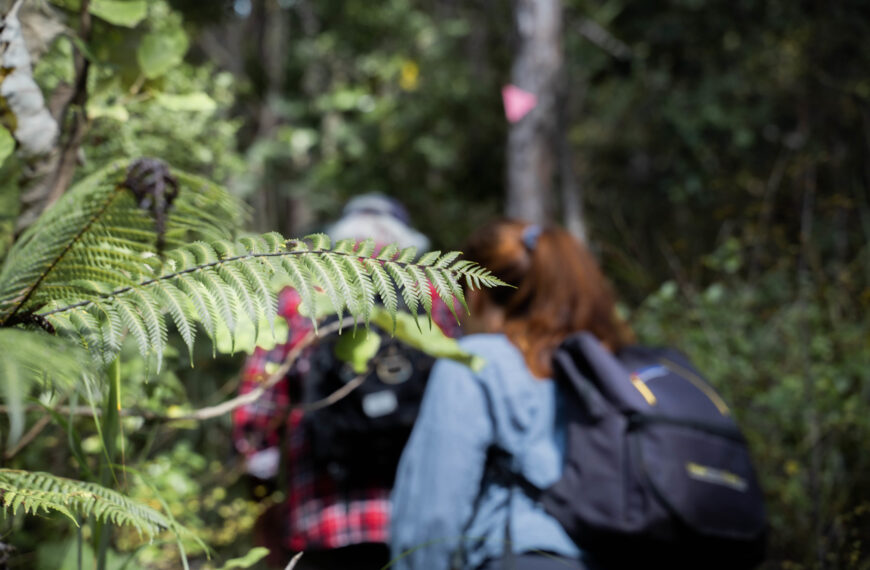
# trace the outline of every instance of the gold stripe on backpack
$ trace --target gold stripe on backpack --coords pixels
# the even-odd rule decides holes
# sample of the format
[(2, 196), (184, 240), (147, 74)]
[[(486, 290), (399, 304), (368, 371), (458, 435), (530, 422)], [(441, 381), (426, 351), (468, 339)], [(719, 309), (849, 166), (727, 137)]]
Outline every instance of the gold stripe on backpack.
[(636, 373), (630, 373), (630, 379), (635, 388), (640, 392), (649, 405), (655, 405), (657, 401), (656, 397), (650, 389)]

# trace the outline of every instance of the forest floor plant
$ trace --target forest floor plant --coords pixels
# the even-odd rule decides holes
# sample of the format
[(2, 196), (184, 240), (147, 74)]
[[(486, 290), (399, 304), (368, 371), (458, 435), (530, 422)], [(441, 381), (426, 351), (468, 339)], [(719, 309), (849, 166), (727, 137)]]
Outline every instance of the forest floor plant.
[[(146, 363), (147, 377), (159, 374), (173, 326), (189, 350), (192, 365), (195, 338), (201, 330), (217, 345), (221, 337), (229, 339), (232, 350), (237, 336), (249, 335), (252, 326), (255, 339), (273, 324), (276, 314), (276, 283), (290, 284), (299, 292), (309, 315), (336, 312), (349, 328), (392, 320), (395, 333), (420, 339), (426, 324), (400, 316), (400, 305), (430, 313), (433, 291), (453, 309), (455, 300), (465, 308), (462, 281), (474, 288), (500, 285), (486, 269), (460, 258), (458, 252), (417, 254), (414, 248), (376, 247), (372, 240), (331, 242), (324, 234), (289, 240), (277, 234), (237, 237), (243, 207), (222, 188), (184, 172), (172, 171), (160, 160), (143, 159), (113, 163), (75, 185), (14, 242), (0, 271), (0, 343), (4, 357), (0, 369), (0, 385), (9, 422), (6, 440), (6, 464), (0, 470), (0, 502), (14, 519), (17, 513), (60, 512), (78, 526), (90, 520), (92, 546), (98, 568), (105, 568), (114, 525), (127, 525), (152, 540), (168, 530), (178, 545), (183, 566), (189, 567), (182, 539), (188, 531), (174, 519), (165, 504), (139, 504), (125, 495), (125, 480), (137, 471), (125, 461), (121, 393), (125, 386), (120, 357), (123, 338), (131, 336)], [(39, 433), (38, 425), (25, 434), (30, 401), (43, 410), (38, 423), (53, 421), (70, 430), (74, 405), (61, 407), (64, 401), (87, 403), (99, 440), (99, 462), (85, 457), (79, 440), (70, 433), (69, 443), (80, 478), (62, 476), (41, 465), (10, 466), (19, 450)], [(237, 403), (233, 401), (187, 417), (194, 420), (228, 412)], [(435, 349), (449, 354), (452, 347), (435, 343)], [(79, 533), (79, 561), (85, 538)]]

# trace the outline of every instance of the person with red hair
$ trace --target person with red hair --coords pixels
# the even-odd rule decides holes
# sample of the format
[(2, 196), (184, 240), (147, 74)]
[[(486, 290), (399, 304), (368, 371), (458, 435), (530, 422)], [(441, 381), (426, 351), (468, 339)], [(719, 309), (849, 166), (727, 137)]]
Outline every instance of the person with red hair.
[(394, 568), (423, 570), (445, 568), (589, 570), (596, 567), (588, 554), (580, 550), (554, 518), (512, 481), (492, 475), (492, 450), (508, 455), (512, 470), (541, 490), (560, 479), (564, 452), (564, 423), (560, 392), (551, 378), (551, 356), (558, 345), (573, 332), (589, 331), (614, 352), (633, 341), (632, 332), (617, 314), (613, 292), (590, 251), (565, 230), (510, 220), (498, 220), (474, 233), (464, 249), (466, 258), (484, 266), (510, 287), (466, 290), (470, 314), (462, 325), (467, 336), (459, 342), (464, 350), (482, 357), (486, 363), (478, 372), (452, 361), (438, 360), (430, 377), (418, 419), (401, 459), (392, 498), (393, 506), (391, 541)]

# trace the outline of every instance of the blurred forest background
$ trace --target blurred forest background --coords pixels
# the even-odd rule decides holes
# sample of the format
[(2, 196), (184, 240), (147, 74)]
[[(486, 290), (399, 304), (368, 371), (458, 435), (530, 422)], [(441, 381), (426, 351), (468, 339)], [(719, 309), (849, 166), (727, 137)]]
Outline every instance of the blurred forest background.
[[(399, 197), (438, 250), (455, 249), (478, 223), (505, 212), (559, 223), (587, 236), (623, 299), (623, 306), (644, 342), (673, 344), (689, 352), (733, 406), (751, 442), (772, 517), (769, 569), (870, 569), (870, 276), (870, 5), (863, 0), (466, 0), (31, 0), (20, 12), (36, 79), (61, 127), (59, 159), (47, 166), (53, 185), (33, 187), (33, 166), (15, 155), (8, 130), (0, 138), (0, 252), (33, 209), (39, 210), (68, 185), (118, 157), (154, 156), (227, 186), (250, 204), (248, 229), (300, 235), (320, 229), (354, 193), (377, 191)], [(156, 503), (156, 493), (215, 550), (211, 565), (248, 552), (254, 518), (276, 495), (247, 481), (229, 443), (229, 417), (198, 423), (126, 418), (127, 451), (154, 486), (127, 490), (134, 497)], [(205, 345), (193, 370), (181, 350), (159, 378), (148, 383), (141, 359), (125, 358), (126, 399), (154, 412), (212, 405), (235, 392), (241, 355), (213, 358)], [(3, 537), (21, 552), (12, 568), (57, 568), (69, 553), (75, 530), (58, 520), (14, 520)], [(133, 531), (121, 531), (109, 559), (150, 568), (176, 568), (173, 542), (141, 546)], [(45, 458), (58, 473), (69, 466), (64, 429), (48, 427), (24, 449), (6, 457), (6, 465)], [(506, 121), (500, 91), (510, 83), (538, 94), (539, 106), (517, 124)], [(82, 453), (100, 452), (83, 428)]]

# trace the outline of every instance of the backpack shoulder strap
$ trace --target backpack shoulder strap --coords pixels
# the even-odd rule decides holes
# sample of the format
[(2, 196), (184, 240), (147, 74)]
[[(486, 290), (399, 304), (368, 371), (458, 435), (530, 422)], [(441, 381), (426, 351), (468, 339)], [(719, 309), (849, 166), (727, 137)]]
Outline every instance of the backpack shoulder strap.
[(629, 371), (623, 364), (618, 357), (605, 348), (595, 336), (588, 332), (583, 331), (570, 336), (564, 340), (554, 353), (554, 374), (557, 379), (570, 386), (573, 392), (577, 393), (587, 412), (594, 418), (599, 418), (613, 407), (625, 413), (644, 410), (648, 405), (641, 388), (633, 380)]

